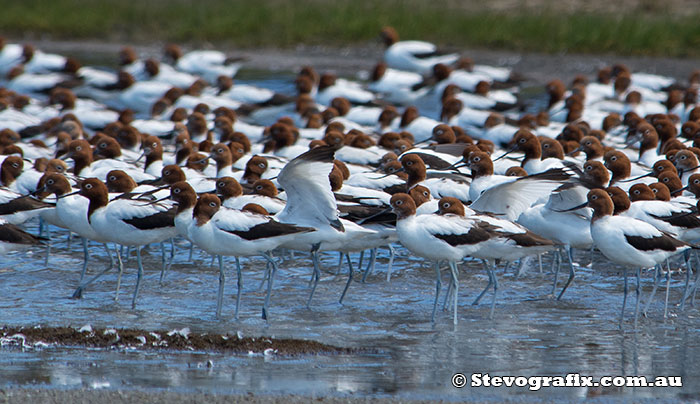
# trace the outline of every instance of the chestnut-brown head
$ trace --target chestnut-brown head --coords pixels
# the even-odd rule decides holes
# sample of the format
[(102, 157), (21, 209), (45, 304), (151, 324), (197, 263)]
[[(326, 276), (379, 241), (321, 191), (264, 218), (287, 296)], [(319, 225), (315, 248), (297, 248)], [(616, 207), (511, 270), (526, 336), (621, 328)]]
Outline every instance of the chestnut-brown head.
[(600, 189), (594, 189), (588, 192), (587, 198), (587, 202), (588, 206), (592, 208), (594, 212), (593, 217), (594, 221), (605, 216), (613, 215), (614, 210), (614, 206), (613, 201), (610, 196), (606, 190)]
[(390, 200), (390, 204), (394, 213), (397, 215), (397, 219), (400, 220), (410, 217), (416, 213), (416, 207), (415, 203), (409, 194), (403, 193), (394, 194)]
[(451, 214), (459, 216), (465, 216), (465, 209), (463, 203), (457, 199), (453, 197), (443, 197), (438, 201), (439, 213), (442, 215)]
[(178, 204), (178, 213), (182, 212), (187, 209), (193, 208), (197, 200), (197, 195), (195, 191), (190, 184), (184, 181), (178, 181), (171, 185), (170, 192), (170, 199), (174, 201)]
[(205, 224), (217, 213), (221, 206), (221, 201), (216, 195), (212, 194), (202, 194), (199, 198), (194, 208), (193, 213), (193, 217), (197, 226), (201, 226)]
[(120, 193), (126, 193), (131, 191), (138, 186), (131, 176), (122, 170), (112, 170), (107, 173), (106, 178), (106, 185), (109, 192)]

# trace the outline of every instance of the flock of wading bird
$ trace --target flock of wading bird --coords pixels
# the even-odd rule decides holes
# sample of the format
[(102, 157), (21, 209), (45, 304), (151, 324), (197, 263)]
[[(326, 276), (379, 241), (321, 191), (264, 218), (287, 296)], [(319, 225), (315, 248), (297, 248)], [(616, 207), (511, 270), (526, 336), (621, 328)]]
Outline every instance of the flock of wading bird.
[[(80, 297), (89, 284), (118, 265), (117, 297), (125, 255), (135, 248), (138, 274), (131, 307), (135, 307), (143, 274), (141, 247), (159, 242), (163, 251), (163, 275), (174, 259), (166, 256), (164, 242), (180, 236), (218, 259), (220, 273), (216, 316), (221, 315), (225, 278), (222, 256), (235, 256), (238, 281), (236, 319), (241, 295), (241, 256), (264, 256), (267, 291), (261, 315), (267, 319), (278, 260), (272, 253), (281, 249), (311, 253), (313, 264), (308, 306), (321, 275), (318, 253), (335, 250), (348, 259), (349, 277), (340, 298), (341, 304), (355, 273), (350, 254), (372, 250), (364, 277), (375, 266), (377, 248), (389, 248), (393, 262), (393, 243), (399, 243), (415, 255), (434, 261), (437, 278), (432, 315), (434, 321), (441, 289), (441, 264), (448, 263), (450, 280), (444, 300), (458, 322), (459, 263), (466, 258), (482, 260), (489, 280), (475, 304), (492, 288), (491, 317), (499, 288), (495, 265), (552, 252), (557, 263), (552, 293), (557, 289), (557, 274), (564, 257), (568, 260), (569, 277), (556, 298), (560, 300), (576, 274), (572, 249), (597, 249), (612, 263), (624, 267), (624, 297), (619, 321), (622, 327), (628, 291), (628, 267), (636, 277), (635, 328), (638, 320), (641, 270), (654, 268), (654, 285), (643, 311), (647, 310), (665, 273), (667, 283), (664, 316), (669, 302), (670, 259), (676, 257), (686, 281), (678, 303), (694, 302), (698, 279), (690, 280), (700, 227), (697, 198), (700, 194), (700, 109), (697, 105), (700, 71), (693, 72), (686, 84), (664, 76), (633, 72), (621, 63), (601, 68), (594, 80), (579, 74), (569, 86), (557, 79), (546, 84), (548, 107), (528, 114), (518, 92), (523, 78), (506, 67), (480, 65), (456, 53), (441, 53), (431, 42), (399, 40), (396, 31), (389, 27), (380, 31), (387, 48), (367, 80), (360, 82), (317, 73), (312, 66), (302, 66), (294, 82), (297, 94), (281, 94), (268, 89), (233, 82), (242, 61), (215, 50), (195, 50), (185, 53), (177, 45), (167, 45), (161, 58), (138, 54), (128, 45), (119, 52), (119, 70), (81, 65), (76, 59), (0, 40), (0, 252), (46, 244), (48, 266), (51, 232), (62, 228), (83, 238), (84, 261), (75, 297)], [(90, 241), (104, 245), (110, 265), (86, 281)], [(440, 117), (423, 116), (414, 105), (439, 105)], [(38, 217), (39, 235), (30, 234), (18, 226)]]

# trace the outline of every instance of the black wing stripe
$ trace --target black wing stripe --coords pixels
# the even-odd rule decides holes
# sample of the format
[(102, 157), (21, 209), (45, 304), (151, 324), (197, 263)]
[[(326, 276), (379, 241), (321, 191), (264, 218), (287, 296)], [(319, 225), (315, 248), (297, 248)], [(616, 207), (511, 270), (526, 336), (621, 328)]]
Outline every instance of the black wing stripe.
[(245, 240), (254, 240), (298, 233), (314, 231), (316, 229), (296, 226), (271, 220), (267, 222), (259, 224), (245, 231), (234, 231), (224, 230), (229, 233), (233, 234)]
[(658, 219), (666, 222), (674, 226), (680, 227), (688, 229), (692, 229), (700, 227), (700, 219), (697, 215), (697, 212), (684, 212), (684, 213), (675, 215), (667, 216), (663, 216), (649, 215)]
[(488, 240), (491, 237), (488, 231), (479, 227), (472, 227), (467, 233), (459, 234), (434, 234), (435, 237), (442, 240), (446, 242), (450, 245), (454, 247), (462, 245), (471, 245)]
[(638, 250), (645, 251), (659, 250), (670, 251), (674, 251), (678, 248), (686, 244), (674, 238), (670, 235), (664, 232), (663, 235), (655, 237), (648, 238), (640, 236), (624, 235), (628, 243)]
[(152, 215), (139, 218), (122, 219), (124, 222), (135, 227), (140, 230), (149, 230), (169, 227), (173, 227), (176, 210), (170, 209), (171, 210), (156, 213)]
[(34, 244), (42, 244), (45, 238), (41, 238), (28, 233), (17, 226), (10, 224), (7, 223), (0, 225), (0, 241), (9, 243), (18, 244), (25, 244), (29, 245)]
[(38, 200), (29, 196), (22, 196), (14, 199), (6, 203), (0, 204), (0, 215), (8, 215), (22, 211), (26, 211), (38, 209), (51, 207), (55, 205)]
[(554, 243), (550, 240), (542, 237), (534, 233), (528, 231), (524, 233), (512, 233), (507, 235), (508, 238), (514, 241), (519, 246), (525, 247), (544, 246), (553, 245)]

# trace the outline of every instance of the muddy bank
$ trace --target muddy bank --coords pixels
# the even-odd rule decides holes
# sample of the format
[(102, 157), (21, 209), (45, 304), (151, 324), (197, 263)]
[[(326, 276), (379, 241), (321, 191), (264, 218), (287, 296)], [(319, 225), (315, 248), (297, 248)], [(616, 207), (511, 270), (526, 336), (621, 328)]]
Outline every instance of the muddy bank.
[[(201, 393), (195, 394), (185, 394), (172, 392), (146, 393), (147, 392), (121, 390), (117, 391), (84, 389), (76, 390), (41, 390), (19, 389), (0, 390), (0, 402), (5, 404), (46, 403), (70, 403), (74, 404), (83, 403), (108, 402), (112, 404), (143, 402), (154, 404), (166, 403), (170, 404), (201, 403), (214, 404), (234, 402), (238, 403), (261, 404), (299, 404), (313, 402), (319, 403), (334, 404), (346, 403), (351, 404), (369, 403), (386, 404), (408, 404), (441, 403), (445, 401), (379, 398), (373, 397), (316, 397), (289, 395), (256, 395), (252, 393), (237, 395), (218, 395)], [(509, 400), (504, 402), (522, 402), (525, 400)], [(475, 403), (484, 401), (469, 401)]]
[(94, 348), (135, 348), (143, 350), (153, 349), (175, 351), (195, 351), (274, 355), (284, 355), (291, 356), (315, 354), (344, 354), (359, 353), (357, 349), (343, 348), (308, 340), (292, 339), (277, 339), (273, 337), (244, 337), (240, 334), (235, 335), (208, 333), (204, 334), (191, 332), (188, 327), (178, 330), (166, 330), (150, 331), (134, 329), (93, 328), (89, 325), (79, 329), (68, 327), (6, 327), (0, 328), (0, 346), (15, 346), (23, 348), (30, 348), (50, 346), (60, 346)]

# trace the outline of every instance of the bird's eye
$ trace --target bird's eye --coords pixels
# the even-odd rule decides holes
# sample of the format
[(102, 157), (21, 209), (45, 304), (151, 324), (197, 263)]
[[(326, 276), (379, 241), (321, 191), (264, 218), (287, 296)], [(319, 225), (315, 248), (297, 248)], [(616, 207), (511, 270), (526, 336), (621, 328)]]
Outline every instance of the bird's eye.
[(413, 163), (409, 161), (407, 162), (406, 163), (407, 166), (411, 166)]
[(266, 167), (265, 163), (260, 163), (257, 165), (261, 168), (265, 168)]
[(49, 179), (48, 181), (47, 179), (47, 184), (51, 185), (54, 184), (55, 181), (53, 179)]
[(596, 195), (592, 195), (594, 196), (590, 196), (592, 197), (590, 198), (594, 200), (598, 198), (597, 197)]
[(663, 182), (669, 182), (670, 179), (667, 177), (663, 179)]
[(397, 169), (392, 167), (388, 169), (390, 170), (389, 171), (392, 173), (396, 172)]
[(444, 203), (443, 204), (443, 208), (448, 208), (450, 207), (450, 203), (446, 203), (448, 202)]
[(106, 148), (107, 146), (107, 144), (105, 143), (100, 143), (99, 148)]
[(19, 164), (17, 163), (12, 163), (12, 167), (17, 168), (19, 167)]
[(164, 174), (165, 175), (167, 176), (171, 174), (172, 173), (168, 170), (169, 171), (165, 171)]
[(658, 193), (658, 189), (654, 188), (652, 188), (652, 190), (654, 193)]
[(152, 148), (156, 148), (157, 147), (157, 143), (152, 143)]
[(426, 197), (430, 196), (429, 195), (429, 192), (427, 191), (423, 191), (423, 195)]
[(260, 185), (259, 185), (254, 188), (257, 190), (261, 190), (264, 188)]
[(81, 151), (82, 150), (82, 146), (78, 146), (74, 149), (77, 151)]
[(398, 206), (398, 205), (402, 205), (403, 203), (403, 201), (402, 200), (398, 200), (394, 203)]
[(589, 141), (585, 143), (586, 146), (590, 146), (592, 143)]
[(480, 157), (475, 157), (473, 160), (473, 161), (478, 162), (480, 161)]
[(544, 143), (543, 148), (549, 148), (550, 147), (549, 144), (545, 144)]
[(109, 179), (109, 181), (116, 181), (117, 177), (116, 179), (116, 176), (110, 176)]
[(700, 184), (700, 180), (697, 179), (692, 182), (695, 184)]
[(684, 155), (679, 158), (682, 160), (686, 159), (686, 155), (685, 157)]
[(590, 165), (586, 166), (585, 169), (589, 171), (593, 169), (594, 168)]
[(181, 192), (182, 191), (178, 188), (174, 188), (176, 189), (173, 189), (173, 193), (177, 194)]
[(92, 189), (93, 185), (92, 187), (92, 184), (86, 184), (85, 187), (87, 189)]
[(244, 150), (239, 148), (238, 150), (237, 148), (237, 152), (243, 154), (244, 152)]
[(611, 161), (616, 161), (617, 159), (617, 157), (613, 157), (612, 156)]
[(634, 190), (636, 191), (633, 191), (635, 195), (639, 195), (640, 193), (640, 191), (638, 190)]
[(218, 184), (217, 182), (217, 187), (223, 188), (225, 185), (225, 183), (223, 182), (219, 182)]
[(222, 153), (225, 151), (221, 148), (219, 148), (218, 150), (217, 148), (217, 153)]
[(526, 141), (526, 139), (525, 138), (521, 138), (519, 141), (519, 143), (525, 143)]
[(211, 207), (216, 207), (216, 203), (214, 202), (210, 202), (209, 205)]

